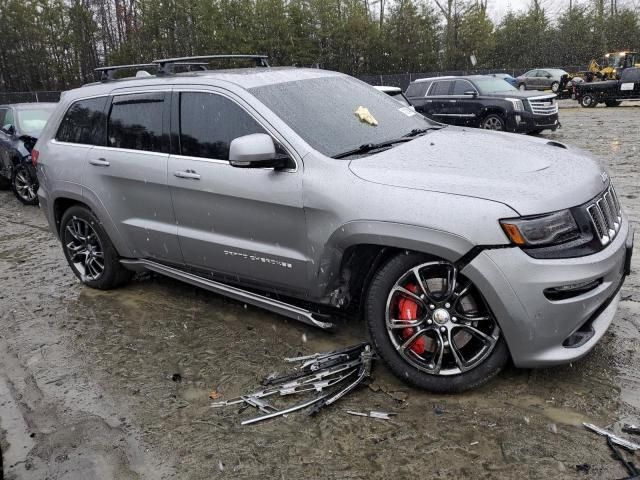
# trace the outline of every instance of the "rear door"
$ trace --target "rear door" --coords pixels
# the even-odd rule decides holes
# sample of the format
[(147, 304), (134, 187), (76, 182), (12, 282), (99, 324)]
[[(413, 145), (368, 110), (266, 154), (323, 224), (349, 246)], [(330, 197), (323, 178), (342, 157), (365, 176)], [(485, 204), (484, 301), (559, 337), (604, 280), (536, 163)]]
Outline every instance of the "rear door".
[(454, 82), (450, 80), (435, 80), (427, 93), (426, 104), (427, 105), (426, 109), (429, 113), (426, 115), (437, 121), (445, 123), (450, 123), (455, 116), (451, 114), (455, 101), (449, 97)]
[[(277, 290), (302, 291), (306, 289), (308, 261), (306, 223), (302, 200), (302, 165), (300, 160), (292, 160), (291, 169), (279, 171), (271, 169), (237, 168), (230, 165), (228, 158), (230, 142), (235, 138), (254, 133), (266, 133), (277, 139), (278, 135), (242, 100), (222, 90), (199, 91), (186, 89), (175, 89), (172, 101), (172, 134), (178, 139), (176, 151), (169, 158), (169, 181), (178, 227), (178, 233), (185, 262), (196, 269), (217, 274), (227, 281), (255, 284)], [(282, 153), (293, 154), (280, 147)]]
[(100, 202), (135, 257), (152, 259), (177, 264), (183, 263), (178, 241), (176, 222), (167, 181), (167, 170), (169, 151), (169, 111), (168, 92), (158, 91), (119, 93), (109, 98), (105, 143), (92, 148), (87, 156), (87, 166), (83, 184), (86, 188), (85, 195), (91, 195), (96, 202)]

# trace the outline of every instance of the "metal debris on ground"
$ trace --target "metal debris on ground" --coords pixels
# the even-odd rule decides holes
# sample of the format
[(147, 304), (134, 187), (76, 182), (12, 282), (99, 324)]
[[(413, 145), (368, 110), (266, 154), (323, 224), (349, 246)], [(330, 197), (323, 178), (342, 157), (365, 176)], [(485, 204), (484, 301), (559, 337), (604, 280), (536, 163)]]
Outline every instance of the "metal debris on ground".
[(640, 435), (640, 426), (626, 424), (622, 427), (622, 431), (625, 433), (631, 434)]
[[(298, 363), (293, 372), (282, 375), (274, 374), (268, 376), (262, 381), (263, 389), (229, 400), (214, 402), (210, 406), (215, 408), (236, 405), (244, 407), (254, 407), (264, 414), (241, 422), (242, 426), (294, 412), (310, 407), (309, 415), (315, 415), (323, 408), (332, 404), (352, 391), (367, 380), (370, 376), (373, 357), (371, 346), (366, 342), (358, 345), (335, 351), (284, 359), (289, 363)], [(301, 393), (314, 393), (318, 395), (287, 408), (278, 409), (264, 399), (281, 397)]]
[(611, 440), (612, 443), (633, 452), (640, 449), (640, 445), (622, 438), (613, 433), (596, 426), (592, 424), (586, 423), (582, 423), (586, 428), (602, 436), (604, 436)]
[(346, 413), (351, 415), (372, 418), (390, 420), (392, 416), (398, 415), (396, 413), (391, 413), (378, 411), (360, 412), (353, 411), (347, 410)]
[(622, 453), (616, 446), (612, 438), (607, 436), (607, 443), (609, 447), (613, 453), (613, 458), (621, 463), (628, 472), (630, 476), (622, 480), (636, 480), (640, 479), (640, 471), (633, 462), (627, 461)]

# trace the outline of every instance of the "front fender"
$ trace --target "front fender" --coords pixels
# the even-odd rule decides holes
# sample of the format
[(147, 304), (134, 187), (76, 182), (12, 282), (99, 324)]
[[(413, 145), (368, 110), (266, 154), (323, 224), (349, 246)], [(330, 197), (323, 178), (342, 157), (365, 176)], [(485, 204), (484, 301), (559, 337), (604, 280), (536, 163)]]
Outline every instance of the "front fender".
[(331, 287), (337, 281), (344, 252), (350, 247), (357, 245), (371, 245), (416, 251), (432, 255), (453, 262), (458, 260), (475, 246), (471, 241), (461, 236), (432, 228), (389, 222), (360, 220), (349, 222), (336, 229), (330, 237), (317, 263), (313, 269), (312, 296), (323, 297), (327, 295)]

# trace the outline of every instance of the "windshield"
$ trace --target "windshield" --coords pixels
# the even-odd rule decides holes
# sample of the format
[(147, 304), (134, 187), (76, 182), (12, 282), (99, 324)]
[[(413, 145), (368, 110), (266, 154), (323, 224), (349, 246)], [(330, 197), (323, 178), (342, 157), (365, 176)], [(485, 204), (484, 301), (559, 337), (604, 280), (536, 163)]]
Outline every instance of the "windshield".
[(17, 118), (18, 130), (20, 133), (36, 137), (40, 134), (46, 124), (48, 119), (53, 111), (55, 107), (42, 107), (40, 108), (32, 108), (22, 109), (17, 111)]
[(502, 79), (490, 77), (486, 77), (484, 78), (474, 79), (474, 82), (481, 94), (499, 93), (517, 91), (517, 89), (510, 84), (506, 82)]
[(362, 145), (378, 143), (402, 137), (417, 129), (423, 129), (436, 125), (406, 106), (401, 105), (391, 97), (351, 77), (337, 76), (303, 80), (262, 86), (250, 89), (250, 92), (275, 113), (312, 147), (327, 156), (334, 156), (357, 148)]

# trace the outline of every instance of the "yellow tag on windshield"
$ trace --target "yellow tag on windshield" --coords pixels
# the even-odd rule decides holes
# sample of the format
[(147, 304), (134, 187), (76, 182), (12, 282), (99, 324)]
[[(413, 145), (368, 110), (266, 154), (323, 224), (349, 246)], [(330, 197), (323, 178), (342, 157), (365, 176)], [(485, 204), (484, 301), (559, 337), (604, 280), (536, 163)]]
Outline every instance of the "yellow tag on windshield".
[(377, 126), (378, 124), (377, 120), (373, 116), (366, 107), (359, 106), (354, 113), (359, 119), (362, 123), (366, 123), (372, 126)]

